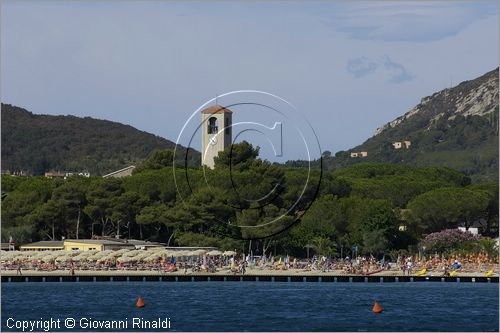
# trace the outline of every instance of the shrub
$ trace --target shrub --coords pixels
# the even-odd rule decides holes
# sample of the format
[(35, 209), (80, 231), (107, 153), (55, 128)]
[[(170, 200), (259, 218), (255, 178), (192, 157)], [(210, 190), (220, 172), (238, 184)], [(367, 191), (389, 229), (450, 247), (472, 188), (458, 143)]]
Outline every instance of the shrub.
[(446, 253), (465, 250), (467, 252), (477, 252), (477, 244), (482, 238), (481, 236), (455, 229), (447, 229), (442, 231), (429, 234), (422, 241), (421, 245), (426, 247), (426, 249), (429, 253), (433, 252), (442, 253)]

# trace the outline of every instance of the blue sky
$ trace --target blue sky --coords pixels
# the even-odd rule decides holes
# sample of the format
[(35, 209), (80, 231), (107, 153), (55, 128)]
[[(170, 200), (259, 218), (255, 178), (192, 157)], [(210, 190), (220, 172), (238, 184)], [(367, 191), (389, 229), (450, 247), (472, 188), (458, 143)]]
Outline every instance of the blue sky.
[[(474, 78), (499, 66), (498, 1), (417, 2), (389, 1), (252, 2), (236, 1), (206, 2), (144, 1), (21, 1), (3, 0), (1, 11), (1, 102), (18, 105), (36, 113), (88, 116), (122, 122), (175, 141), (186, 119), (203, 103), (218, 94), (241, 89), (256, 89), (279, 95), (296, 106), (314, 128), (323, 150), (336, 151), (353, 147), (371, 136), (376, 128), (409, 110), (423, 97), (462, 81)], [(284, 159), (303, 158), (303, 152), (289, 143)], [(263, 157), (269, 158), (264, 148)]]

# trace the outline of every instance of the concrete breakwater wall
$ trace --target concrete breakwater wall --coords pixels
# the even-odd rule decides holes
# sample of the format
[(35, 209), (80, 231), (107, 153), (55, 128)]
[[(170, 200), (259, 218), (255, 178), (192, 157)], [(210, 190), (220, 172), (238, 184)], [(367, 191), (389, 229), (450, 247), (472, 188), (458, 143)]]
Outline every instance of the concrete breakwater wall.
[(45, 276), (41, 275), (14, 275), (10, 276), (2, 275), (1, 279), (2, 283), (43, 282), (206, 282), (210, 281), (229, 282), (327, 282), (350, 283), (364, 283), (417, 282), (432, 282), (497, 283), (500, 281), (498, 276), (491, 277), (479, 276), (444, 277), (436, 276), (364, 276), (354, 275), (350, 276), (314, 275), (301, 276), (293, 275), (208, 275), (169, 275), (160, 276), (156, 275), (79, 275), (72, 276), (68, 275), (49, 275)]

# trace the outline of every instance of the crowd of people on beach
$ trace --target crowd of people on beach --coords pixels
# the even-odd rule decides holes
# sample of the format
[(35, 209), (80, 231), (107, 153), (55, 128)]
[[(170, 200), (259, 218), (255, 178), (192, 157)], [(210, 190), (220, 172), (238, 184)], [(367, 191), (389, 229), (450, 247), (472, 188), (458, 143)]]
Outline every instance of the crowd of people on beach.
[(0, 259), (0, 267), (2, 271), (16, 270), (17, 275), (21, 275), (23, 270), (34, 271), (67, 271), (71, 274), (75, 274), (75, 271), (151, 271), (161, 273), (177, 272), (188, 274), (200, 272), (209, 273), (226, 272), (224, 273), (245, 274), (249, 268), (253, 271), (281, 271), (290, 270), (300, 272), (325, 273), (332, 272), (348, 275), (367, 275), (384, 272), (401, 275), (412, 275), (418, 272), (432, 272), (446, 276), (455, 271), (467, 273), (488, 271), (492, 270), (497, 271), (499, 264), (485, 254), (458, 256), (460, 255), (445, 256), (437, 254), (429, 257), (416, 255), (412, 256), (399, 256), (392, 261), (386, 260), (385, 256), (380, 259), (370, 256), (363, 256), (339, 258), (331, 258), (324, 256), (314, 256), (308, 259), (291, 258), (290, 256), (255, 256), (247, 255), (219, 256), (209, 256), (205, 255), (185, 257), (167, 257), (150, 260), (133, 260), (125, 262), (120, 262), (115, 259), (95, 260), (66, 260), (62, 261), (34, 259), (30, 258), (7, 260)]

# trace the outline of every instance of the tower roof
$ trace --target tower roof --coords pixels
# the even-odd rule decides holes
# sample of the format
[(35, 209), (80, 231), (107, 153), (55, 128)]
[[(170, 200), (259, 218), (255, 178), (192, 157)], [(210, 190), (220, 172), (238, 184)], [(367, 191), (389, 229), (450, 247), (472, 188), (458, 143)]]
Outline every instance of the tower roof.
[(200, 112), (206, 114), (225, 113), (231, 113), (233, 112), (229, 109), (225, 107), (219, 105), (216, 105), (205, 108)]

